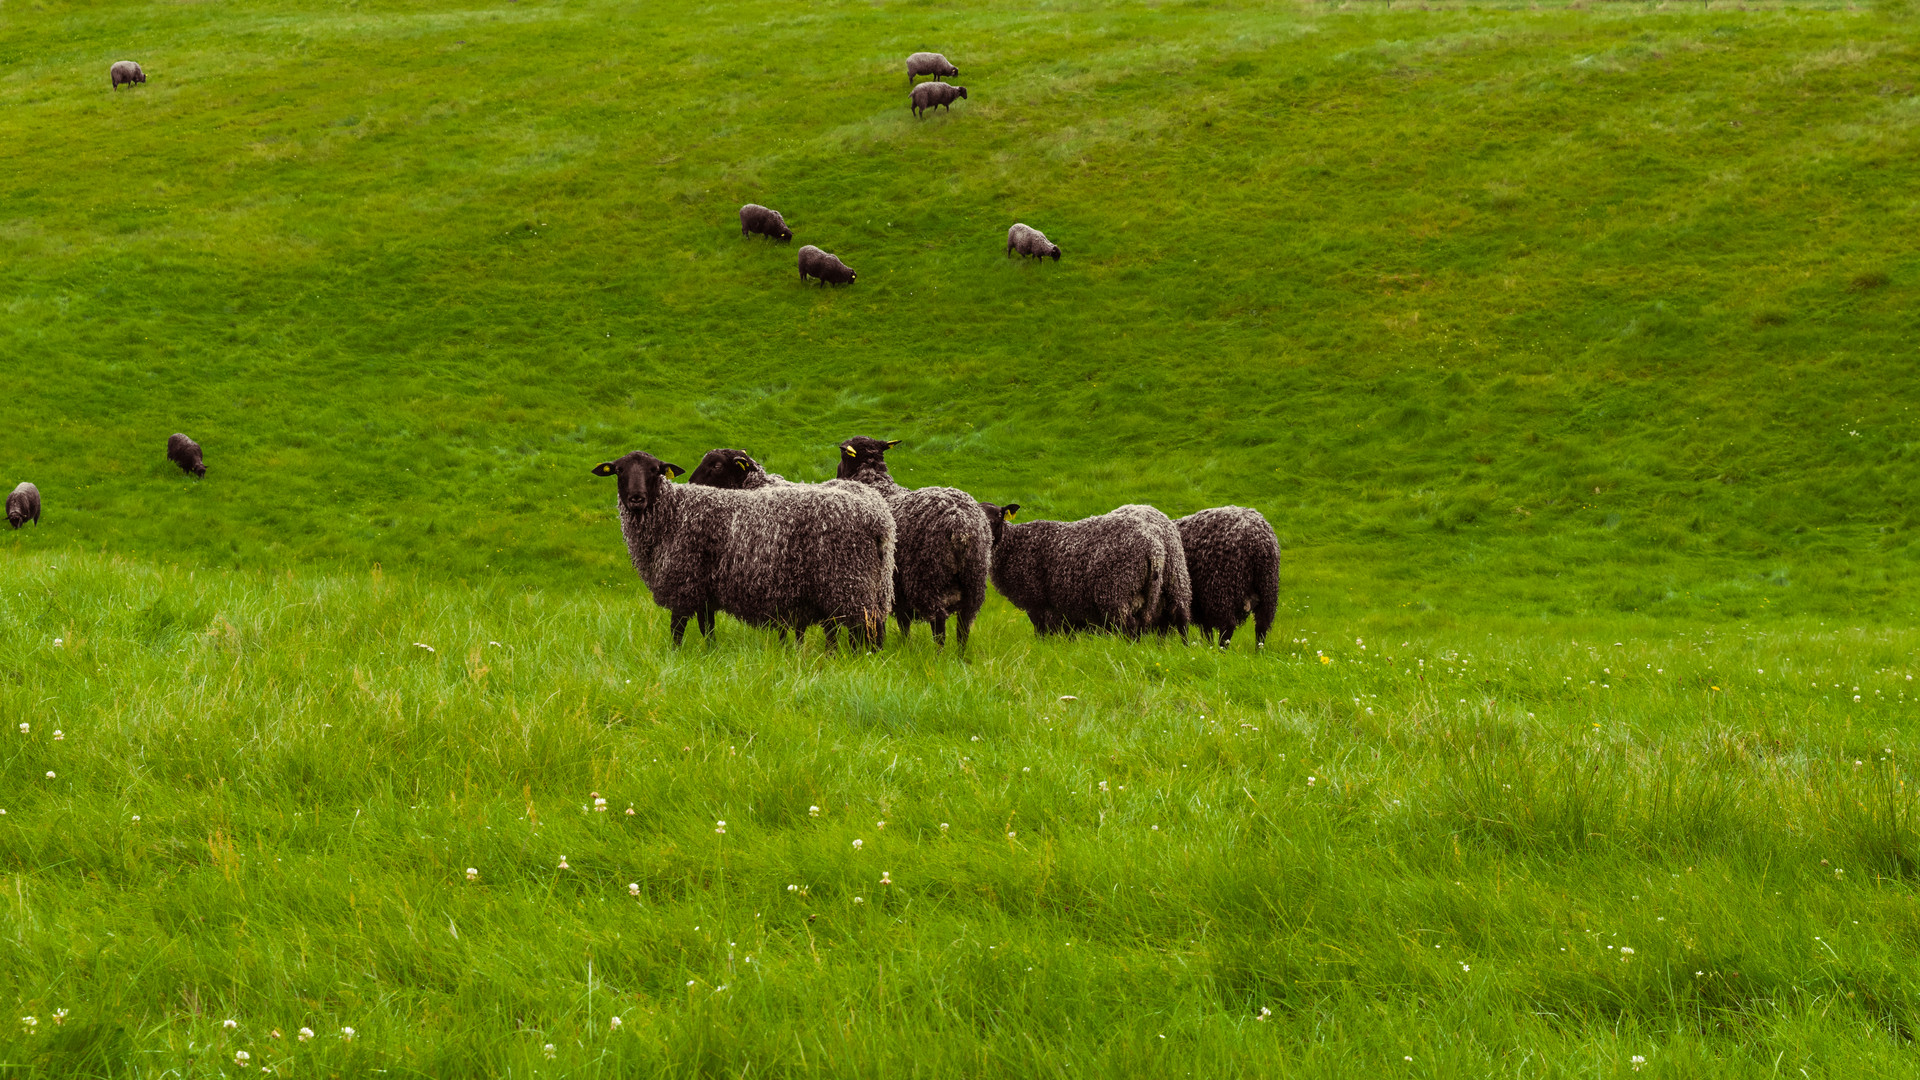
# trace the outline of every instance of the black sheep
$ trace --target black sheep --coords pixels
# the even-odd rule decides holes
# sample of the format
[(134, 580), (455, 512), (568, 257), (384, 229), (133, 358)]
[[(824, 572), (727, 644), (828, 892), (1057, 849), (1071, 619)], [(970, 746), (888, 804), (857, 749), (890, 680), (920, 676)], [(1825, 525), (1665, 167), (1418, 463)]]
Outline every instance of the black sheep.
[(32, 482), (22, 482), (6, 497), (6, 516), (11, 526), (17, 530), (25, 521), (32, 520), (37, 526), (41, 515), (41, 499), (37, 488)]
[(204, 477), (207, 470), (202, 458), (202, 450), (199, 444), (185, 434), (175, 433), (169, 437), (167, 448), (167, 457), (184, 471), (197, 477)]
[(1225, 649), (1238, 626), (1252, 613), (1257, 647), (1262, 647), (1275, 617), (1281, 552), (1275, 531), (1262, 515), (1252, 509), (1232, 506), (1206, 509), (1176, 521), (1192, 581), (1192, 620), (1210, 640), (1218, 633), (1220, 647)]

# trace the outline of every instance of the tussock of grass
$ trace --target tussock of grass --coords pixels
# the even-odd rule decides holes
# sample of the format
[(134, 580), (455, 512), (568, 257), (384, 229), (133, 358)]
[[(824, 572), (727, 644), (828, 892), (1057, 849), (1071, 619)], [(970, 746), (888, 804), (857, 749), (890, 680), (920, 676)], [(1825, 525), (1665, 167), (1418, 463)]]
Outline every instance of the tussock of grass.
[(1098, 639), (1041, 642), (999, 602), (983, 618), (970, 664), (935, 654), (926, 636), (875, 657), (796, 652), (729, 622), (714, 645), (668, 649), (663, 617), (628, 600), (373, 577), (211, 575), (80, 555), (16, 561), (0, 606), (0, 788), (6, 955), (0, 987), (40, 1028), (0, 1027), (4, 1060), (56, 1072), (137, 1047), (145, 1069), (213, 1067), (239, 1049), (281, 1069), (481, 1075), (542, 1066), (550, 1042), (560, 1071), (1027, 1072), (1247, 1073), (1395, 1068), (1484, 1076), (1525, 1046), (1546, 1075), (1613, 1070), (1638, 1052), (1672, 1073), (1743, 1072), (1778, 1056), (1827, 1073), (1898, 1069), (1916, 996), (1903, 929), (1914, 919), (1915, 799), (1899, 763), (1911, 752), (1912, 634), (1796, 624), (1689, 636), (1624, 622), (1450, 624), (1414, 616), (1331, 621), (1290, 612), (1264, 654)]

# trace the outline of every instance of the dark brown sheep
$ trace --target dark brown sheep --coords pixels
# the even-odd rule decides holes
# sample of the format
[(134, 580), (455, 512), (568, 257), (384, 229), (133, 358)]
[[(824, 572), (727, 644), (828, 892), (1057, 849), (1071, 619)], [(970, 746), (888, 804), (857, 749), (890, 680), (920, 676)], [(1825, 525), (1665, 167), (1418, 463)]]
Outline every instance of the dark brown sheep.
[(116, 90), (123, 84), (145, 84), (147, 80), (141, 65), (136, 62), (123, 60), (113, 63), (110, 68), (110, 79), (112, 88)]
[(1211, 640), (1217, 632), (1221, 649), (1227, 647), (1237, 627), (1252, 613), (1257, 647), (1261, 647), (1275, 618), (1281, 553), (1276, 534), (1264, 517), (1253, 509), (1230, 506), (1204, 510), (1176, 520), (1192, 581), (1192, 621)]
[(1188, 641), (1188, 631), (1191, 619), (1192, 589), (1189, 571), (1179, 530), (1164, 513), (1149, 505), (1133, 504), (1111, 511), (1113, 515), (1131, 518), (1162, 547), (1165, 571), (1159, 603), (1147, 613), (1147, 625), (1163, 637), (1170, 631), (1178, 631), (1184, 643)]
[(204, 477), (207, 470), (202, 458), (202, 450), (199, 444), (184, 434), (176, 433), (169, 437), (166, 456), (184, 471), (198, 477)]
[(883, 496), (896, 524), (897, 538), (894, 578), (894, 612), (903, 640), (916, 620), (928, 621), (936, 645), (944, 645), (947, 617), (955, 616), (958, 645), (964, 651), (973, 625), (985, 600), (993, 546), (991, 522), (972, 495), (951, 487), (904, 488), (892, 479), (883, 455), (899, 442), (855, 436), (842, 444), (837, 478), (869, 485)]
[(1021, 504), (1014, 503), (1001, 506), (981, 501), (980, 506), (988, 520), (993, 544), (997, 546), (1001, 540), (1005, 523), (1012, 521)]
[(1009, 257), (1017, 251), (1023, 259), (1028, 256), (1039, 258), (1051, 257), (1057, 262), (1061, 256), (1061, 249), (1049, 241), (1041, 232), (1021, 223), (1016, 223), (1009, 230), (1006, 250)]
[(781, 214), (764, 206), (750, 203), (743, 206), (740, 211), (741, 230), (743, 238), (753, 234), (759, 234), (783, 241), (791, 241), (793, 232), (786, 224)]
[(770, 474), (753, 458), (742, 451), (729, 448), (718, 448), (709, 451), (688, 478), (690, 484), (734, 490), (754, 490), (770, 484), (784, 484), (789, 482), (777, 474)]
[(1156, 628), (1158, 613), (1163, 611), (1168, 556), (1163, 541), (1127, 506), (1113, 512), (1074, 522), (1044, 521), (1005, 524), (992, 555), (992, 582), (1008, 600), (1027, 614), (1039, 635), (1087, 630), (1115, 630), (1135, 640), (1146, 630)]
[(941, 53), (917, 52), (907, 57), (906, 66), (910, 87), (917, 76), (958, 77), (959, 71)]
[(857, 274), (833, 254), (825, 252), (813, 245), (805, 245), (798, 251), (798, 263), (799, 273), (803, 281), (809, 277), (817, 278), (824, 284), (850, 284), (856, 280)]
[(938, 107), (945, 107), (950, 111), (951, 101), (968, 98), (968, 93), (965, 87), (955, 86), (938, 81), (915, 85), (910, 95), (910, 111), (917, 116), (924, 116), (925, 111)]
[(876, 647), (884, 643), (885, 621), (891, 608), (895, 528), (883, 498), (866, 486), (848, 483), (771, 485), (751, 491), (673, 484), (681, 468), (638, 451), (594, 467), (593, 475), (617, 477), (619, 516), (632, 563), (652, 594), (653, 601), (670, 612), (673, 642), (680, 645), (687, 622), (697, 617), (702, 634), (712, 635), (716, 614), (723, 611), (750, 625), (793, 629), (798, 640), (810, 625), (822, 625), (831, 648), (842, 625), (852, 639)]
[(21, 482), (6, 498), (6, 516), (11, 526), (17, 530), (24, 522), (31, 520), (37, 525), (41, 514), (41, 501), (37, 487), (30, 482)]

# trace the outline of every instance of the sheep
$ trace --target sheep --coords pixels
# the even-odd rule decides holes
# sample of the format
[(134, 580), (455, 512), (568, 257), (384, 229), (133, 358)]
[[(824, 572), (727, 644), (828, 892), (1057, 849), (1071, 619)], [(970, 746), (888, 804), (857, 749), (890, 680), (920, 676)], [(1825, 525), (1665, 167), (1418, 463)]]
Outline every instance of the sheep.
[(1225, 649), (1238, 626), (1249, 614), (1253, 614), (1257, 648), (1262, 648), (1276, 611), (1281, 546), (1272, 527), (1258, 511), (1242, 507), (1229, 506), (1203, 510), (1175, 521), (1186, 556), (1192, 587), (1192, 620), (1210, 640), (1218, 633), (1220, 648)]
[(594, 476), (616, 476), (620, 519), (632, 563), (658, 605), (670, 611), (673, 644), (680, 646), (688, 619), (697, 618), (702, 635), (712, 638), (716, 613), (723, 611), (750, 625), (793, 629), (798, 643), (810, 625), (821, 623), (830, 649), (836, 647), (838, 628), (846, 625), (850, 639), (877, 648), (884, 643), (885, 621), (891, 608), (895, 533), (893, 520), (879, 494), (854, 484), (781, 484), (740, 492), (670, 482), (685, 471), (639, 450), (592, 468)]
[(758, 204), (748, 203), (740, 209), (741, 230), (743, 238), (756, 233), (787, 242), (791, 241), (793, 234), (780, 213)]
[(1038, 635), (1092, 629), (1112, 629), (1136, 641), (1145, 630), (1152, 628), (1163, 609), (1168, 559), (1164, 542), (1131, 507), (1074, 522), (1044, 521), (1005, 524), (993, 550), (991, 580), (1008, 600), (1028, 615)]
[(772, 484), (789, 484), (781, 475), (767, 473), (758, 461), (742, 451), (726, 448), (719, 448), (709, 451), (689, 477), (689, 484), (736, 490), (753, 490)]
[(803, 281), (810, 276), (817, 278), (824, 284), (850, 284), (856, 280), (857, 274), (834, 255), (809, 244), (802, 247), (798, 253), (798, 265), (800, 277)]
[(1030, 256), (1043, 259), (1049, 256), (1057, 262), (1061, 256), (1061, 248), (1049, 241), (1044, 234), (1022, 223), (1016, 223), (1009, 229), (1006, 252), (1009, 257), (1017, 251), (1023, 259)]
[(1110, 513), (1132, 519), (1161, 546), (1165, 570), (1159, 604), (1146, 613), (1147, 625), (1164, 638), (1169, 631), (1178, 631), (1184, 644), (1189, 641), (1188, 630), (1191, 619), (1192, 589), (1189, 570), (1179, 530), (1165, 514), (1154, 507), (1142, 504), (1133, 504), (1119, 508)]
[(979, 505), (989, 523), (991, 539), (994, 546), (998, 546), (1002, 537), (1005, 523), (1012, 520), (1021, 504), (1013, 503), (1002, 506), (982, 501)]
[(914, 80), (918, 76), (958, 77), (959, 71), (941, 53), (917, 52), (907, 57), (906, 66), (910, 87), (914, 85)]
[(949, 487), (905, 488), (892, 479), (884, 459), (885, 452), (899, 443), (857, 436), (842, 443), (837, 478), (867, 484), (884, 496), (895, 521), (898, 541), (895, 563), (894, 614), (903, 640), (909, 635), (913, 621), (928, 620), (936, 646), (944, 646), (948, 615), (955, 616), (958, 647), (964, 652), (972, 627), (985, 600), (993, 545), (993, 531), (980, 503), (964, 491)]
[(41, 499), (37, 488), (32, 482), (22, 482), (6, 497), (6, 516), (11, 526), (17, 530), (25, 521), (32, 520), (37, 526), (41, 513)]
[(202, 458), (202, 449), (196, 442), (184, 434), (176, 433), (169, 437), (166, 456), (184, 471), (198, 477), (204, 477), (207, 470)]
[(945, 107), (950, 113), (950, 105), (953, 100), (968, 98), (968, 93), (965, 87), (955, 86), (939, 81), (916, 85), (910, 93), (910, 111), (917, 116), (924, 116), (925, 111), (937, 107)]
[(110, 80), (112, 88), (116, 91), (123, 84), (145, 84), (147, 80), (141, 65), (133, 61), (122, 60), (112, 64), (110, 68)]

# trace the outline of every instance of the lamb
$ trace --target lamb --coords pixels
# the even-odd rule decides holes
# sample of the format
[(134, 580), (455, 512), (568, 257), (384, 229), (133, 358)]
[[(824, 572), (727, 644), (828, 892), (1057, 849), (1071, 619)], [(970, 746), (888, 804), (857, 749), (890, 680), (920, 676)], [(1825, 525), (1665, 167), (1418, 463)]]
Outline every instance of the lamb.
[(169, 437), (166, 456), (184, 471), (198, 477), (204, 477), (207, 470), (202, 459), (202, 450), (199, 444), (184, 434), (176, 433)]
[(728, 448), (719, 448), (709, 451), (689, 477), (690, 484), (733, 490), (754, 490), (772, 484), (788, 484), (784, 477), (766, 472), (759, 462), (742, 451)]
[(836, 647), (838, 628), (846, 625), (850, 639), (876, 648), (884, 644), (885, 622), (891, 608), (895, 535), (893, 519), (877, 493), (852, 484), (780, 484), (741, 492), (670, 482), (685, 470), (638, 450), (593, 468), (595, 476), (617, 476), (619, 515), (633, 565), (657, 604), (670, 612), (673, 642), (680, 645), (688, 619), (697, 618), (701, 633), (711, 639), (716, 613), (723, 611), (750, 625), (793, 629), (798, 642), (810, 625), (821, 624), (830, 648)]
[(123, 84), (145, 84), (147, 80), (141, 65), (136, 62), (124, 60), (113, 63), (110, 68), (110, 79), (112, 87), (115, 91)]
[(756, 233), (784, 241), (791, 241), (793, 234), (780, 213), (758, 204), (748, 203), (740, 209), (741, 230), (743, 238)]
[(1133, 512), (1137, 509), (1159, 513), (1150, 507), (1121, 507), (1117, 511), (1073, 522), (1045, 521), (1005, 524), (993, 552), (991, 578), (996, 588), (1031, 619), (1037, 634), (1067, 633), (1090, 629), (1114, 629), (1136, 641), (1145, 630), (1156, 627), (1156, 618), (1163, 612), (1168, 560), (1165, 544), (1155, 531), (1142, 525), (1150, 516)]
[(1255, 621), (1256, 647), (1260, 649), (1276, 615), (1280, 548), (1274, 529), (1256, 510), (1229, 505), (1200, 511), (1176, 521), (1192, 581), (1192, 620), (1211, 641), (1217, 631), (1220, 648), (1226, 648), (1239, 624), (1251, 613)]
[(981, 504), (966, 492), (950, 487), (904, 488), (892, 479), (884, 459), (885, 452), (899, 443), (857, 436), (842, 443), (837, 478), (867, 484), (884, 496), (895, 521), (898, 538), (894, 577), (895, 618), (904, 640), (914, 620), (928, 620), (936, 646), (944, 646), (948, 615), (955, 615), (958, 646), (964, 652), (972, 626), (985, 600), (993, 546), (993, 532)]
[(843, 263), (838, 257), (811, 244), (802, 246), (798, 253), (798, 269), (803, 282), (809, 276), (817, 278), (824, 284), (850, 284), (856, 280), (857, 274)]
[(1022, 223), (1016, 223), (1009, 230), (1006, 250), (1009, 257), (1017, 251), (1023, 259), (1029, 256), (1040, 258), (1050, 257), (1057, 262), (1061, 256), (1060, 248), (1049, 241), (1044, 234)]
[(910, 88), (917, 76), (958, 77), (959, 71), (941, 53), (917, 52), (907, 57), (906, 66)]
[(37, 488), (32, 482), (22, 482), (6, 497), (6, 516), (11, 526), (17, 530), (25, 521), (32, 520), (37, 526), (41, 513), (41, 499)]
[(949, 112), (951, 101), (968, 98), (966, 87), (955, 86), (939, 81), (915, 85), (910, 95), (910, 111), (917, 116), (924, 116), (925, 111), (937, 107), (946, 107)]

